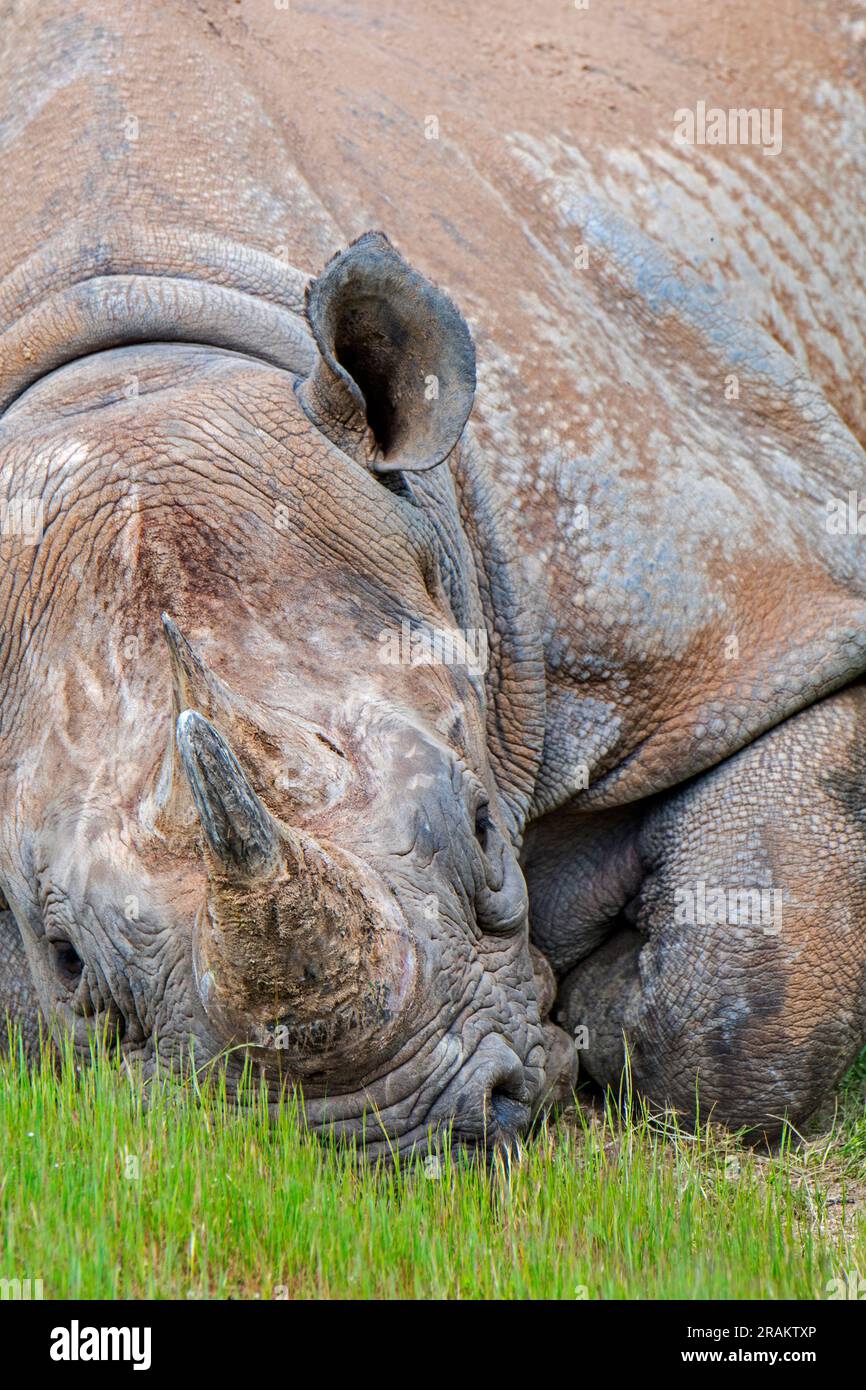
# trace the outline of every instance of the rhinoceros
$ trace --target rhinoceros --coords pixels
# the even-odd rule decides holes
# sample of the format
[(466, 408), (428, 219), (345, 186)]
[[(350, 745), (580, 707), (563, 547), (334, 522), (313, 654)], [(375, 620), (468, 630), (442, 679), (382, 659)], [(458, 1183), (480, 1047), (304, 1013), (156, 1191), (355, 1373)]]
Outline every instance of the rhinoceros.
[(32, 1038), (38, 1019), (85, 1051), (96, 1032), (146, 1071), (179, 1054), (256, 1070), (274, 1095), (299, 1085), (312, 1129), (363, 1139), (369, 1153), (420, 1151), (447, 1131), (464, 1147), (508, 1145), (582, 1073), (603, 1087), (630, 1073), (650, 1102), (771, 1134), (809, 1114), (832, 1089), (866, 1039), (866, 566), (863, 555), (866, 406), (866, 125), (858, 22), (824, 0), (789, 5), (784, 29), (759, 10), (738, 27), (710, 5), (694, 21), (677, 5), (477, 5), (461, 11), (367, 4), (216, 3), (27, 0), (4, 8), (0, 305), (2, 521), (0, 763), (0, 1003)]

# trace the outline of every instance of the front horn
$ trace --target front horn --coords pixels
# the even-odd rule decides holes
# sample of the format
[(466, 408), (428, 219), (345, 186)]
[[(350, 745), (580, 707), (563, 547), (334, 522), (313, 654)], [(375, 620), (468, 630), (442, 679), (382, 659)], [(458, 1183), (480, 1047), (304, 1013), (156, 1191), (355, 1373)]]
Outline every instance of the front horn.
[(320, 1075), (326, 1063), (331, 1085), (343, 1074), (354, 1081), (399, 1042), (399, 1025), (415, 981), (414, 952), (405, 921), (393, 896), (369, 869), (347, 852), (282, 824), (264, 806), (220, 732), (196, 710), (186, 710), (177, 719), (176, 742), (201, 824), (208, 881), (206, 902), (197, 920), (194, 943), (197, 984), (204, 1008), (226, 1041), (273, 1049), (275, 1064), (284, 1059), (298, 1075)]

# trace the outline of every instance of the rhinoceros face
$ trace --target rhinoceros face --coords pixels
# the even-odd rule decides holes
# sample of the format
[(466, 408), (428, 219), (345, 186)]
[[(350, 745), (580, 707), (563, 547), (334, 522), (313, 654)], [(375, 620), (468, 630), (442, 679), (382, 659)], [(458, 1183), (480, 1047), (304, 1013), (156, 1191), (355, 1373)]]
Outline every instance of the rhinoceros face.
[[(378, 240), (371, 249), (385, 269), (339, 257), (312, 290), (309, 313), (319, 350), (314, 370), (299, 378), (234, 353), (164, 344), (108, 351), (71, 365), (33, 388), (12, 413), (12, 445), (31, 490), (47, 497), (45, 533), (34, 565), (5, 598), (46, 585), (38, 641), (20, 665), (8, 738), (27, 746), (2, 791), (9, 826), (0, 872), (25, 941), (44, 1012), (85, 1039), (104, 1024), (144, 1063), (193, 1044), (200, 1062), (227, 1051), (232, 1068), (251, 1055), (275, 1093), (287, 1082), (302, 1082), (309, 1121), (378, 1146), (423, 1146), (430, 1132), (452, 1122), (457, 1141), (496, 1143), (523, 1129), (552, 1077), (529, 956), (526, 892), (487, 753), (485, 681), (471, 660), (412, 660), (405, 635), (454, 630), (436, 526), (403, 487), (385, 486), (376, 470), (426, 468), (441, 460), (459, 438), (472, 396), (471, 343), (455, 309)], [(421, 413), (409, 407), (430, 363), (439, 387)], [(132, 401), (115, 388), (132, 375), (140, 388)], [(365, 418), (358, 418), (359, 381), (364, 382)]]
[[(124, 1049), (150, 1063), (193, 1042), (199, 1063), (229, 1048), (234, 1062), (249, 1054), (276, 1091), (285, 1080), (302, 1082), (310, 1121), (345, 1134), (364, 1134), (374, 1153), (383, 1134), (398, 1145), (425, 1144), (428, 1131), (453, 1121), (457, 1141), (497, 1143), (524, 1129), (545, 1085), (545, 1050), (528, 953), (526, 892), (516, 857), (502, 830), (488, 771), (464, 741), (459, 748), (426, 722), (380, 697), (358, 696), (323, 719), (270, 721), (261, 744), (241, 723), (208, 718), (188, 707), (176, 719), (175, 750), (138, 822), (112, 811), (107, 798), (77, 814), (65, 795), (41, 835), (31, 940), (45, 1012), (76, 1031), (82, 1044), (93, 1027), (117, 1028)], [(170, 785), (179, 772), (187, 785)]]

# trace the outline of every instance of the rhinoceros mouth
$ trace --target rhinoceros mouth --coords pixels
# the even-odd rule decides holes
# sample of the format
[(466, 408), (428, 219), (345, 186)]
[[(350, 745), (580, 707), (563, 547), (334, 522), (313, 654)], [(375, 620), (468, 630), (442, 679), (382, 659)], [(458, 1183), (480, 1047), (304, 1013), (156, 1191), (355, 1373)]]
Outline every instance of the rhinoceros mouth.
[(342, 1125), (324, 1120), (308, 1127), (319, 1138), (328, 1139), (332, 1136), (342, 1144), (355, 1143), (359, 1155), (368, 1161), (422, 1158), (429, 1154), (464, 1154), (471, 1157), (486, 1156), (513, 1149), (531, 1127), (533, 1111), (529, 1105), (507, 1101), (508, 1110), (495, 1099), (485, 1119), (470, 1131), (462, 1129), (457, 1118), (449, 1117), (434, 1123), (424, 1123), (402, 1131), (397, 1127), (390, 1133), (387, 1126), (382, 1131), (372, 1110), (355, 1125)]
[(525, 1060), (499, 1030), (487, 1033), (468, 1049), (451, 1037), (452, 1064), (443, 1078), (440, 1047), (419, 1067), (426, 1080), (413, 1076), (420, 1060), (414, 1051), (395, 1067), (356, 1088), (312, 1088), (295, 1076), (261, 1072), (261, 1078), (268, 1086), (270, 1114), (279, 1119), (287, 1093), (295, 1093), (306, 1132), (323, 1139), (352, 1144), (368, 1159), (407, 1157), (439, 1152), (491, 1153), (512, 1148), (529, 1129), (543, 1107), (546, 1095), (538, 1048), (531, 1046)]

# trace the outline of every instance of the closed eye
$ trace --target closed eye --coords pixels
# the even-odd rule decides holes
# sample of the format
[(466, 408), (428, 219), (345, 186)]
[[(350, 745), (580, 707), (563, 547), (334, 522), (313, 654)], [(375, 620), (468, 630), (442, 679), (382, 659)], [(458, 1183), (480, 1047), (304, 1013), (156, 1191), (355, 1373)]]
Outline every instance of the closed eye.
[(489, 804), (485, 803), (476, 809), (475, 820), (475, 836), (482, 850), (486, 851), (488, 844), (488, 837), (492, 824), (490, 817), (490, 811)]

